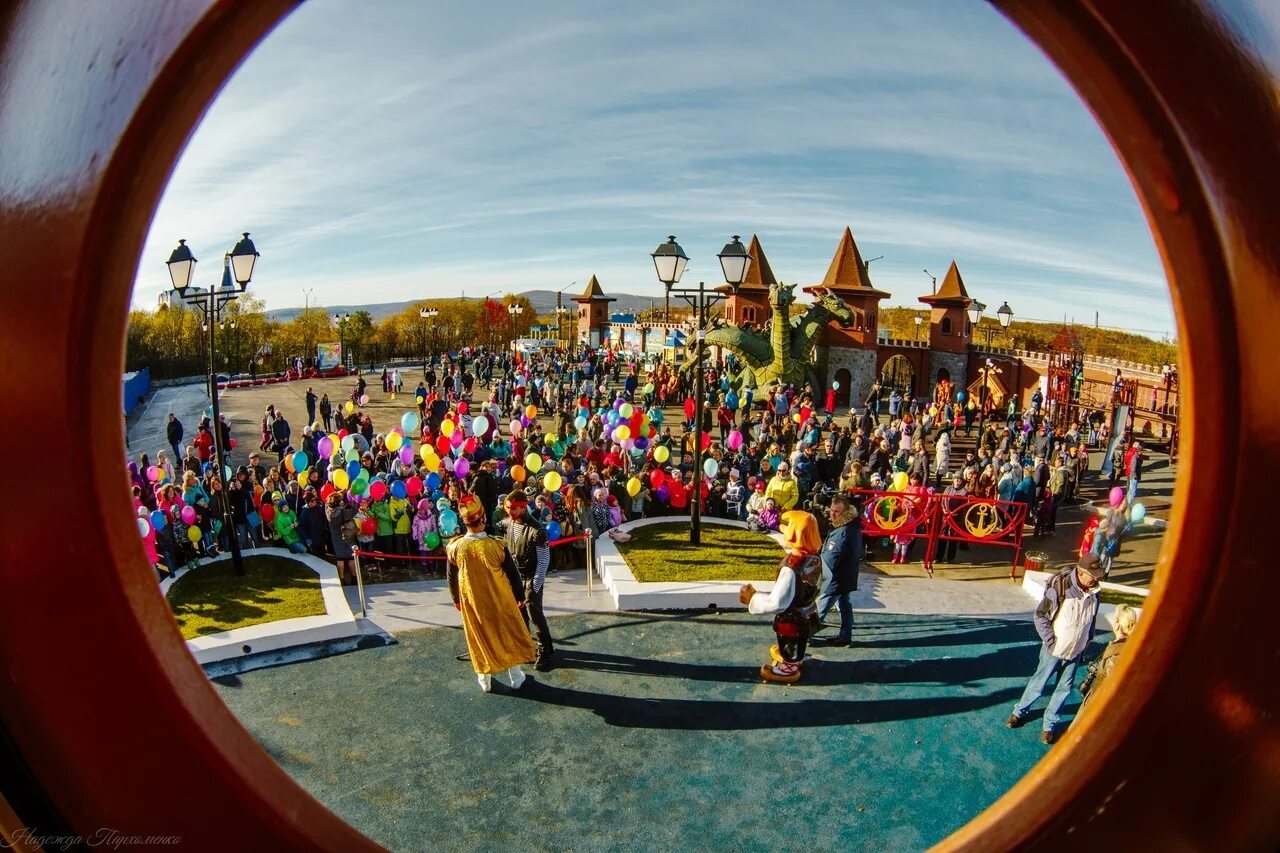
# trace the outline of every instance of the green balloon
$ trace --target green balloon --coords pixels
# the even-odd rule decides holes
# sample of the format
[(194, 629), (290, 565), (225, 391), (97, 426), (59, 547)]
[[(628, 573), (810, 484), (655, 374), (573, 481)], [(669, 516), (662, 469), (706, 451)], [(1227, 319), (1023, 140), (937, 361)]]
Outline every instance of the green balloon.
[(440, 545), (440, 537), (436, 532), (432, 531), (425, 534), (424, 539), (424, 545), (427, 550), (433, 550)]

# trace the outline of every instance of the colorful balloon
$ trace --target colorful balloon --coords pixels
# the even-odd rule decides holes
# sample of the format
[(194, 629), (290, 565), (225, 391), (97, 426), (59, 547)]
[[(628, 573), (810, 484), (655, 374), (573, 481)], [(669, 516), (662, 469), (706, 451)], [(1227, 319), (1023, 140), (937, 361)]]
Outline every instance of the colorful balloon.
[(471, 429), (474, 436), (480, 437), (486, 434), (490, 427), (490, 421), (485, 415), (479, 415), (473, 420)]
[(737, 450), (742, 446), (744, 439), (743, 435), (740, 431), (735, 429), (730, 432), (727, 439), (727, 444), (730, 449)]
[(655, 488), (661, 488), (665, 480), (665, 475), (661, 469), (654, 469), (650, 474), (650, 483)]
[(362, 407), (368, 405), (369, 398), (367, 394), (363, 394), (359, 399), (359, 403)]
[(184, 506), (181, 511), (180, 516), (183, 522), (188, 525), (192, 525), (195, 524), (197, 515), (195, 509), (190, 506)]
[(393, 498), (404, 500), (408, 495), (405, 483), (399, 480), (395, 480), (390, 487), (390, 492)]
[(552, 520), (547, 526), (546, 533), (548, 541), (553, 542), (563, 537), (563, 530), (559, 522)]
[(419, 417), (416, 412), (410, 411), (401, 416), (400, 423), (401, 427), (406, 435), (412, 434), (419, 428)]
[(525, 459), (525, 468), (530, 472), (535, 474), (541, 469), (543, 462), (542, 458), (537, 453), (529, 453)]
[(389, 451), (396, 452), (404, 445), (404, 437), (399, 433), (394, 431), (387, 434), (385, 440), (385, 445)]
[(1140, 523), (1145, 519), (1147, 512), (1145, 505), (1139, 502), (1135, 502), (1130, 511), (1130, 519), (1132, 523)]
[(192, 526), (187, 528), (187, 537), (191, 543), (195, 544), (199, 542), (202, 534), (199, 528)]
[(513, 466), (510, 471), (510, 475), (515, 482), (520, 483), (524, 482), (527, 476), (526, 468), (518, 464)]
[(550, 491), (558, 491), (561, 487), (563, 483), (561, 475), (556, 471), (552, 470), (545, 475), (543, 482), (544, 488)]
[(1109, 505), (1114, 508), (1119, 506), (1125, 500), (1125, 492), (1122, 487), (1116, 486), (1111, 489), (1109, 493)]
[(144, 538), (151, 533), (151, 526), (147, 519), (143, 518), (136, 519), (136, 523), (140, 536)]
[(416, 498), (423, 492), (423, 481), (419, 478), (415, 476), (404, 481), (407, 495), (410, 498)]
[(354, 403), (349, 400), (345, 403), (345, 413), (350, 414), (354, 411), (355, 407)]
[(347, 472), (341, 469), (334, 469), (330, 471), (333, 484), (336, 488), (340, 490), (349, 488), (350, 483), (350, 478)]
[(423, 538), (423, 544), (426, 550), (430, 551), (439, 547), (441, 541), (439, 534), (434, 531), (428, 531)]
[(538, 413), (538, 409), (536, 405), (531, 404), (526, 407), (524, 414), (530, 419), (536, 418)]
[(664, 446), (658, 446), (654, 451), (654, 459), (659, 463), (665, 463), (669, 460), (670, 453), (668, 448)]
[(299, 450), (292, 455), (292, 459), (294, 470), (299, 472), (307, 470), (309, 467), (310, 461), (307, 455), (304, 451)]
[(703, 471), (706, 477), (713, 478), (718, 474), (719, 468), (718, 462), (713, 458), (707, 458), (703, 464)]
[(443, 436), (448, 437), (452, 436), (456, 428), (455, 423), (451, 420), (446, 420), (441, 423), (440, 432)]
[(466, 477), (470, 469), (470, 464), (466, 457), (458, 458), (454, 465), (454, 474), (460, 479)]
[(642, 483), (638, 478), (633, 476), (627, 482), (626, 487), (628, 494), (634, 497), (636, 495), (642, 490)]

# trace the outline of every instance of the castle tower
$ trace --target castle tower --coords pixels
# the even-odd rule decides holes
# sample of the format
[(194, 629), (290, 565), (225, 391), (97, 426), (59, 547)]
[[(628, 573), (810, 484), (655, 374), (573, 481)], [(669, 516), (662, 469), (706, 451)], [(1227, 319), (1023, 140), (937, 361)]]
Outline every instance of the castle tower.
[(880, 300), (890, 297), (890, 293), (876, 289), (870, 281), (868, 269), (849, 227), (845, 228), (825, 277), (821, 283), (803, 289), (809, 294), (823, 289), (841, 298), (854, 314), (854, 321), (847, 326), (832, 322), (824, 331), (819, 352), (824, 354), (826, 364), (818, 363), (818, 370), (830, 387), (833, 382), (839, 383), (836, 393), (836, 404), (843, 409), (852, 401), (861, 404), (876, 378), (878, 310)]
[(609, 339), (609, 303), (617, 300), (605, 295), (595, 275), (592, 275), (582, 295), (570, 298), (579, 305), (577, 329), (577, 343), (595, 347), (603, 346)]
[(759, 327), (770, 317), (769, 287), (778, 283), (757, 237), (753, 235), (747, 250), (751, 260), (746, 279), (735, 294), (727, 284), (716, 288), (719, 292), (728, 294), (725, 301), (724, 318), (727, 323)]
[(930, 308), (930, 372), (928, 378), (928, 388), (932, 388), (940, 378), (946, 377), (959, 389), (968, 383), (967, 372), (971, 333), (966, 310), (973, 301), (969, 296), (956, 264), (953, 259), (944, 278), (936, 293), (918, 298)]

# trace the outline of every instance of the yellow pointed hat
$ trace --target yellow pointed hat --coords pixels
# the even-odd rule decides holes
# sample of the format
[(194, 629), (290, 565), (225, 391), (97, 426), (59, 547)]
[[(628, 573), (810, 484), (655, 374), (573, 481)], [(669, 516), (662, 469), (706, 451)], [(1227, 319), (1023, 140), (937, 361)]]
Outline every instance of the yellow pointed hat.
[(779, 529), (783, 536), (787, 551), (809, 555), (817, 553), (822, 548), (822, 541), (816, 518), (808, 512), (797, 510), (791, 510), (782, 515)]

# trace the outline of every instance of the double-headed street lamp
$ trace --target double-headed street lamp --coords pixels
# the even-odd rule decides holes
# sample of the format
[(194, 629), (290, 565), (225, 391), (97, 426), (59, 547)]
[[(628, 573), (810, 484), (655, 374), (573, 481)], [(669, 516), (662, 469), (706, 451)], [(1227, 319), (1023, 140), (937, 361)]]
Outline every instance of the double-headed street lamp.
[(664, 316), (664, 322), (670, 323), (670, 298), (673, 286), (679, 282), (689, 259), (680, 245), (676, 243), (674, 235), (670, 235), (667, 242), (661, 245), (650, 255), (653, 259), (659, 280), (664, 284), (666, 293)]
[(507, 306), (508, 313), (511, 318), (511, 328), (512, 340), (511, 345), (513, 352), (516, 348), (516, 318), (523, 313), (524, 309), (523, 305), (518, 303), (512, 303)]
[(421, 322), (421, 334), (423, 349), (423, 378), (426, 379), (427, 367), (427, 341), (426, 330), (427, 324), (432, 323), (439, 313), (438, 309), (432, 308), (420, 308), (419, 315)]
[[(675, 241), (675, 236), (670, 236), (667, 243), (661, 244), (652, 254), (659, 280), (665, 285), (667, 296), (667, 315), (669, 319), (669, 300), (672, 292), (684, 299), (694, 309), (696, 321), (695, 381), (693, 496), (691, 502), (691, 544), (700, 545), (700, 508), (703, 473), (702, 467), (703, 403), (705, 379), (703, 368), (708, 308), (724, 299), (723, 295), (705, 289), (705, 282), (700, 282), (698, 288), (672, 288), (682, 275), (689, 258)], [(730, 240), (718, 255), (725, 280), (734, 295), (745, 280), (751, 263), (751, 258), (737, 234)]]
[(225, 499), (225, 488), (229, 483), (226, 450), (223, 446), (215, 363), (216, 342), (215, 335), (219, 324), (219, 313), (223, 306), (238, 298), (250, 282), (255, 264), (259, 254), (245, 231), (242, 237), (224, 258), (224, 268), (221, 288), (210, 287), (207, 293), (193, 292), (187, 295), (197, 261), (184, 239), (180, 241), (167, 262), (172, 284), (180, 299), (203, 309), (208, 338), (210, 395), (212, 416), (211, 428), (214, 441), (214, 473), (224, 481), (223, 524), (229, 534), (234, 569), (237, 575), (244, 575), (243, 562), (229, 500)]
[[(986, 304), (974, 300), (967, 309), (968, 318), (972, 328), (978, 328)], [(996, 312), (1002, 329), (1008, 329), (1012, 320), (1013, 312), (1006, 300)], [(991, 327), (982, 329), (986, 337), (986, 345), (989, 350), (995, 329)]]
[(339, 350), (340, 360), (340, 365), (345, 371), (348, 359), (345, 347), (345, 329), (350, 317), (349, 313), (341, 315), (335, 313), (332, 319), (335, 326), (337, 326), (340, 334), (340, 346)]

